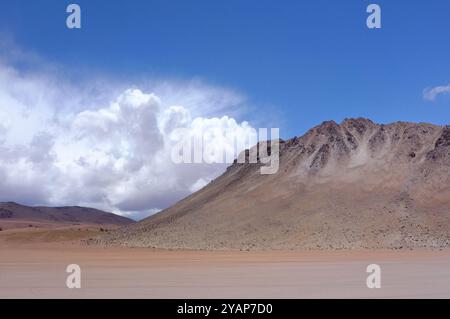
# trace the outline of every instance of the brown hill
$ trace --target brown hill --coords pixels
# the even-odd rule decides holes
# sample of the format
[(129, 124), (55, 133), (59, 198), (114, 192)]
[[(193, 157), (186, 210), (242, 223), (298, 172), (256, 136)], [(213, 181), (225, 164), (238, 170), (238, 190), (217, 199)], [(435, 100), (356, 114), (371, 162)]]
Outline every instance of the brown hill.
[(87, 224), (110, 225), (125, 225), (133, 223), (131, 219), (96, 209), (76, 206), (72, 207), (31, 207), (22, 205), (12, 202), (4, 202), (0, 204), (0, 221), (11, 223), (13, 221), (39, 222), (62, 223), (78, 223)]
[(330, 121), (313, 128), (303, 136), (280, 142), (280, 168), (278, 173), (273, 175), (260, 175), (259, 164), (234, 164), (221, 176), (204, 188), (165, 210), (140, 222), (104, 236), (102, 241), (108, 244), (149, 247), (199, 249), (361, 249), (448, 248), (450, 244), (450, 126), (443, 127), (430, 124), (397, 122), (389, 125), (378, 125), (367, 119), (347, 119), (340, 124)]

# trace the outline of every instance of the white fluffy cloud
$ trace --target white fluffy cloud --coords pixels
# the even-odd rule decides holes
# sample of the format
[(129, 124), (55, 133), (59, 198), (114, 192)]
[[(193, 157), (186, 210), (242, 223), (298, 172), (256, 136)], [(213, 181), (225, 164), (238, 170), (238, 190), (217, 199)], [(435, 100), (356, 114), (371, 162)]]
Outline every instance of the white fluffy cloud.
[(424, 99), (430, 101), (434, 101), (437, 97), (438, 96), (444, 94), (449, 94), (450, 92), (450, 84), (446, 86), (439, 86), (431, 88), (428, 88), (424, 90), (423, 95)]
[(164, 208), (192, 192), (201, 188), (225, 169), (226, 164), (175, 164), (171, 159), (171, 150), (175, 142), (173, 132), (181, 127), (192, 131), (205, 130), (215, 131), (206, 141), (212, 145), (233, 145), (233, 141), (227, 139), (223, 133), (232, 131), (237, 135), (248, 134), (253, 128), (246, 122), (239, 123), (230, 116), (203, 115), (209, 113), (222, 113), (241, 104), (243, 99), (234, 92), (193, 82), (187, 84), (166, 82), (155, 86), (157, 94), (136, 88), (124, 89), (119, 92), (107, 89), (101, 92), (102, 99), (95, 95), (96, 90), (87, 89), (81, 85), (70, 85), (51, 76), (37, 75), (0, 63), (0, 201), (16, 201), (28, 204), (61, 205), (85, 205), (111, 211), (121, 214), (139, 218)]

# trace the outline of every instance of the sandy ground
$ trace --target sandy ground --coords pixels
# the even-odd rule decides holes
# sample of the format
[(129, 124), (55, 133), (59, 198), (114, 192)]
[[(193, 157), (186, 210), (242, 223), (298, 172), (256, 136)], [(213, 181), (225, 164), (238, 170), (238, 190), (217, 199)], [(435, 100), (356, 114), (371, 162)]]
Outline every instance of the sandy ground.
[(19, 247), (29, 247), (36, 248), (54, 246), (58, 247), (74, 246), (80, 246), (81, 242), (117, 228), (119, 226), (113, 225), (77, 224), (54, 223), (31, 221), (8, 221), (0, 220), (0, 247), (9, 247), (12, 249)]
[[(84, 247), (71, 244), (56, 246), (47, 245), (11, 246), (0, 245), (0, 298), (381, 298), (450, 298), (450, 251), (420, 252), (401, 251), (351, 252), (211, 252), (189, 251), (162, 251), (146, 249)], [(79, 264), (82, 271), (82, 289), (67, 289), (66, 284), (66, 268), (68, 264)], [(366, 266), (373, 263), (380, 264), (382, 273), (380, 289), (369, 289), (366, 285)]]

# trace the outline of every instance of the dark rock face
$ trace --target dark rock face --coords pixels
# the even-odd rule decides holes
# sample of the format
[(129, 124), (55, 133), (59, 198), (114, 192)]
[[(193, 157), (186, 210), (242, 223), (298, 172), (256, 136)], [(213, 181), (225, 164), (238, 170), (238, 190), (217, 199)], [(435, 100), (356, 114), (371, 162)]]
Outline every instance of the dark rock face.
[(331, 152), (330, 151), (330, 145), (328, 144), (323, 144), (315, 155), (310, 166), (310, 168), (312, 168), (319, 169), (324, 167), (327, 163), (330, 157)]
[(342, 122), (342, 126), (347, 127), (351, 132), (356, 133), (358, 134), (356, 135), (363, 136), (367, 131), (367, 130), (372, 128), (376, 126), (371, 120), (362, 118), (357, 118), (359, 119), (345, 119), (343, 123)]
[(370, 138), (369, 143), (369, 147), (372, 152), (375, 153), (380, 150), (382, 146), (386, 143), (388, 137), (385, 131), (384, 126), (380, 126), (374, 135)]
[(435, 144), (435, 148), (439, 148), (450, 147), (450, 126), (445, 126), (442, 131), (442, 133), (440, 137), (438, 139)]
[(434, 149), (427, 153), (427, 160), (438, 162), (443, 162), (442, 165), (448, 165), (450, 158), (450, 126), (445, 126), (442, 131), (439, 137), (434, 144)]

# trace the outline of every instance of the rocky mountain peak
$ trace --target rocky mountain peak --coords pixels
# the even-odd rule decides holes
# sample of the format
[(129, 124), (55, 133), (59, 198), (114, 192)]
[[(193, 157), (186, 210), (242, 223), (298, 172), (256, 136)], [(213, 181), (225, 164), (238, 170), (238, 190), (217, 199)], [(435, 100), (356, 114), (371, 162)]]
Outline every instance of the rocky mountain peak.
[(271, 175), (260, 175), (259, 164), (234, 164), (226, 172), (204, 188), (169, 208), (139, 223), (107, 236), (105, 240), (108, 244), (168, 248), (239, 249), (362, 249), (438, 248), (450, 247), (450, 125), (445, 127), (423, 123), (398, 122), (390, 124), (376, 124), (367, 118), (345, 119), (340, 125), (333, 121), (327, 121), (311, 129), (305, 134), (280, 143), (280, 164), (278, 173)]

